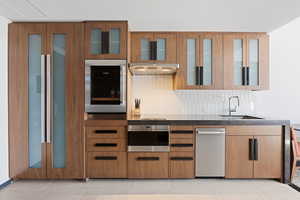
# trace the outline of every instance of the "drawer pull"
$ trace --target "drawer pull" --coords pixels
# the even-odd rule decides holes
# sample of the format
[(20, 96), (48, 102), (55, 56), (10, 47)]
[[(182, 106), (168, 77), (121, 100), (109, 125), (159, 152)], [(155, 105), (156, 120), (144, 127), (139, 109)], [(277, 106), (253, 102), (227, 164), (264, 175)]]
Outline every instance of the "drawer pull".
[(139, 161), (157, 161), (161, 159), (158, 157), (137, 157), (136, 160)]
[(170, 160), (177, 161), (187, 161), (194, 160), (193, 157), (171, 157)]
[(171, 144), (171, 147), (193, 147), (193, 144)]
[(172, 133), (170, 134), (193, 134), (193, 130), (174, 130), (170, 132)]
[(117, 160), (117, 157), (115, 156), (95, 156), (95, 160)]
[(115, 143), (95, 143), (94, 146), (99, 147), (115, 147), (118, 145)]
[(95, 130), (94, 133), (97, 134), (117, 134), (117, 130)]

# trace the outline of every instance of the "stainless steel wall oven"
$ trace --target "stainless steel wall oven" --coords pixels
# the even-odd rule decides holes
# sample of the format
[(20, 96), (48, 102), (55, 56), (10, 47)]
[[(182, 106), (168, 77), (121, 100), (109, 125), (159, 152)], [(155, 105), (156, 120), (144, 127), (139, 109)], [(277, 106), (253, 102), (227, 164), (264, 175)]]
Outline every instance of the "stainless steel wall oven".
[(126, 86), (127, 60), (86, 60), (85, 63), (85, 112), (90, 113), (126, 113)]

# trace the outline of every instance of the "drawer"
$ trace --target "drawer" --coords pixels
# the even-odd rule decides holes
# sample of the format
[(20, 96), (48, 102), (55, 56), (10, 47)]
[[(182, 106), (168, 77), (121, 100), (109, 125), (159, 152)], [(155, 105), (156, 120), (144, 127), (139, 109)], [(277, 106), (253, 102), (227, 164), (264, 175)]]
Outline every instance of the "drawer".
[(125, 140), (126, 139), (98, 139), (92, 138), (87, 140), (87, 150), (90, 151), (126, 151)]
[(169, 164), (170, 178), (194, 178), (195, 173), (194, 168), (194, 152), (170, 152), (169, 155)]
[(173, 139), (171, 138), (170, 146), (170, 150), (173, 151), (194, 151), (194, 139)]
[(282, 133), (282, 127), (280, 126), (227, 126), (226, 129), (226, 135), (249, 135), (247, 136), (256, 135), (281, 135)]
[(118, 127), (104, 126), (102, 127), (87, 127), (86, 129), (86, 133), (88, 138), (124, 138), (125, 136), (125, 127)]
[(127, 153), (125, 152), (89, 152), (87, 158), (87, 177), (90, 178), (127, 178)]
[(173, 138), (193, 138), (194, 136), (194, 130), (192, 126), (171, 126), (170, 137)]
[(131, 178), (168, 178), (168, 153), (139, 153), (133, 152), (135, 153), (128, 153), (128, 177)]

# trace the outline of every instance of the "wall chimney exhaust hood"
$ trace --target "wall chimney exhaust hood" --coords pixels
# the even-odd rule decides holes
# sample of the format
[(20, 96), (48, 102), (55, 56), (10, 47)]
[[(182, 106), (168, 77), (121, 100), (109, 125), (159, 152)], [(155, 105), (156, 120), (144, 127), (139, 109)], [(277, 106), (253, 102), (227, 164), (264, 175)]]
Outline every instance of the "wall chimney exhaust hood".
[(129, 67), (130, 71), (133, 75), (171, 75), (176, 73), (179, 68), (179, 64), (171, 64), (147, 63), (131, 63)]

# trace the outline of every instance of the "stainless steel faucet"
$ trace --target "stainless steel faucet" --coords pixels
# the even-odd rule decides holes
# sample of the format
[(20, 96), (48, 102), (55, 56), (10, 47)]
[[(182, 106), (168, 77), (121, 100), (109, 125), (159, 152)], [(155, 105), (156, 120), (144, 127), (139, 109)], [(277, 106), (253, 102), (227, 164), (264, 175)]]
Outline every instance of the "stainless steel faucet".
[[(240, 105), (239, 97), (237, 96), (232, 96), (230, 97), (229, 98), (229, 114), (231, 117), (232, 113), (233, 112), (237, 112), (237, 109)], [(238, 105), (237, 105), (233, 108), (231, 108), (231, 100), (235, 98), (236, 100), (237, 98)]]

